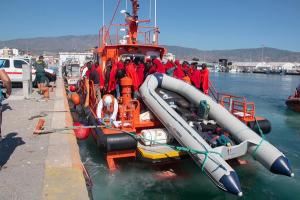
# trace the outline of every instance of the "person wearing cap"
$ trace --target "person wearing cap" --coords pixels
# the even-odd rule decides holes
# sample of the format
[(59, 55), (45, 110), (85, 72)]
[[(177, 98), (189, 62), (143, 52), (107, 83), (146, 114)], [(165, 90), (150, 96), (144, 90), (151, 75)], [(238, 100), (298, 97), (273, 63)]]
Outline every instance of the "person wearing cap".
[(100, 124), (109, 122), (111, 124), (115, 121), (116, 121), (118, 109), (118, 102), (116, 98), (112, 95), (111, 94), (107, 94), (106, 96), (105, 94), (98, 104), (97, 109), (97, 114), (98, 120)]
[[(44, 56), (39, 56), (39, 59), (35, 62), (33, 66), (36, 71), (36, 80), (38, 85), (39, 93), (42, 95), (45, 89), (45, 84), (47, 77), (46, 78), (46, 73), (45, 69), (47, 68), (47, 64), (44, 61)], [(46, 99), (49, 97), (45, 97)]]

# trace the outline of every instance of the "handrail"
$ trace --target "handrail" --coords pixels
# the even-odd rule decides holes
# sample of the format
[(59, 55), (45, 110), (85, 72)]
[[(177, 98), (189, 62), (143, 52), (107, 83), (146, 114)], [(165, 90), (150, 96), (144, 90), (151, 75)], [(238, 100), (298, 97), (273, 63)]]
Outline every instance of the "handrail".
[(218, 92), (211, 82), (209, 82), (209, 93), (212, 98), (218, 103), (219, 103), (235, 116), (244, 121), (251, 120), (253, 120), (255, 115), (255, 106), (254, 102), (247, 102), (246, 98), (242, 96), (237, 96), (225, 93), (222, 93)]
[[(126, 24), (111, 24), (110, 28), (106, 28), (106, 26), (101, 27), (99, 31), (99, 47), (103, 47), (107, 44), (121, 44), (121, 40), (125, 40), (127, 45), (128, 41), (122, 36), (121, 29), (121, 27), (128, 27), (128, 25)], [(153, 26), (139, 26), (139, 31), (138, 29), (137, 33), (139, 37), (138, 43), (140, 44), (147, 45), (158, 45), (158, 28)], [(111, 31), (115, 31), (114, 35), (111, 35)], [(155, 37), (155, 41), (152, 41), (151, 37)], [(112, 41), (112, 36), (115, 38), (115, 41)], [(116, 30), (109, 30), (113, 27)]]

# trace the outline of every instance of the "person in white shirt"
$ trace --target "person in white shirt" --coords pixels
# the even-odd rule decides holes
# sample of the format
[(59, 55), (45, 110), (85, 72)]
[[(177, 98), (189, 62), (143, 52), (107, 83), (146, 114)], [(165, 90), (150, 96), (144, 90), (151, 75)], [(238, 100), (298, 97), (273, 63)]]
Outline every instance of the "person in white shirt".
[(97, 116), (100, 124), (105, 123), (103, 122), (109, 121), (111, 125), (116, 120), (118, 109), (118, 102), (116, 98), (112, 95), (108, 94), (106, 96), (105, 94), (98, 104), (97, 109)]

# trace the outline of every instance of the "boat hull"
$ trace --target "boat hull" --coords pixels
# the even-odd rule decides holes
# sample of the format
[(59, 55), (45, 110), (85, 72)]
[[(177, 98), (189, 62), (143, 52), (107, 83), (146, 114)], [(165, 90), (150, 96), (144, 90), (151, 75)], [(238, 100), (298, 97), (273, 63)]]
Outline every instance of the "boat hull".
[(286, 100), (286, 104), (288, 107), (289, 108), (292, 110), (297, 111), (295, 112), (300, 112), (300, 98), (294, 98), (292, 97)]
[[(103, 129), (101, 128), (96, 128), (91, 130), (92, 131), (92, 135), (96, 143), (98, 148), (103, 152), (107, 153), (108, 152), (120, 151), (131, 150), (136, 150), (137, 148), (137, 140), (133, 137), (126, 133), (120, 132), (122, 131), (116, 132), (112, 134), (105, 134)], [(89, 107), (88, 108), (84, 108), (85, 115), (87, 116), (87, 120), (89, 125), (96, 126), (98, 125), (97, 118), (94, 116)]]

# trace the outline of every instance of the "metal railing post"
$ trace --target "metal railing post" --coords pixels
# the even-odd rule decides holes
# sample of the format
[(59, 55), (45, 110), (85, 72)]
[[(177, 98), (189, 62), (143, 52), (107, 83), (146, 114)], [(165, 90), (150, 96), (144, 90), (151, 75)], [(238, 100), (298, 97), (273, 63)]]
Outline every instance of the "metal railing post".
[(23, 77), (22, 76), (23, 84), (23, 94), (25, 99), (29, 99), (32, 92), (32, 75), (31, 66), (26, 64), (24, 64), (22, 65)]

